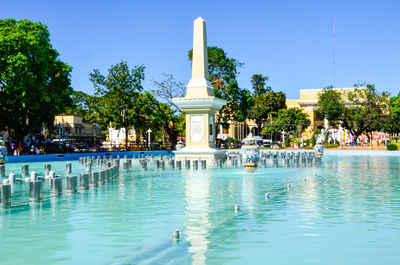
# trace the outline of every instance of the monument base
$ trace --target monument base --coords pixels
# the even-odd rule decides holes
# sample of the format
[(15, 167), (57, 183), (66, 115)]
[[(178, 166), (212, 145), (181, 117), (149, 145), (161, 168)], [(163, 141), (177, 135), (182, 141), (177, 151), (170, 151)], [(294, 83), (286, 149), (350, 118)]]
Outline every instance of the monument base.
[(225, 160), (225, 155), (226, 151), (221, 150), (217, 148), (213, 148), (210, 147), (206, 148), (195, 148), (197, 149), (192, 148), (190, 149), (184, 148), (178, 151), (174, 151), (175, 156), (175, 160), (205, 160), (207, 161), (207, 165), (212, 165), (215, 159), (216, 160)]

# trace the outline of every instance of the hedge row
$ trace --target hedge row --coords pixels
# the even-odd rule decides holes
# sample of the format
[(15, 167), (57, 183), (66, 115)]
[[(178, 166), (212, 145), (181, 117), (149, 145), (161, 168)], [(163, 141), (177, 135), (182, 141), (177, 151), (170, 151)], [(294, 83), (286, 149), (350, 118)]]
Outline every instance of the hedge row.
[(387, 146), (387, 150), (391, 151), (395, 151), (399, 150), (399, 145), (395, 143), (388, 143)]

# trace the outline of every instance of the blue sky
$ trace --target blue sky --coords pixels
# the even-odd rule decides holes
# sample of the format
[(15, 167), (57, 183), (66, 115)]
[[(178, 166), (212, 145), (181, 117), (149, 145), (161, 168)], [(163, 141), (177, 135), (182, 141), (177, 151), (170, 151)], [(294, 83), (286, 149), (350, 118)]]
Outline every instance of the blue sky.
[(200, 15), (207, 21), (208, 44), (222, 48), (232, 57), (237, 59), (245, 64), (238, 77), (239, 85), (244, 88), (250, 88), (250, 77), (257, 72), (271, 77), (269, 84), (275, 90), (285, 91), (288, 98), (298, 98), (300, 89), (320, 88), (333, 84), (332, 49), (332, 28), (336, 17), (336, 87), (349, 87), (361, 80), (375, 84), (379, 90), (385, 90), (397, 95), (400, 88), (400, 1), (324, 1), (320, 0), (276, 1), (196, 1), (192, 0), (180, 1), (117, 1), (77, 1), (73, 0), (65, 1), (9, 1), (0, 0), (0, 18), (28, 19), (46, 24), (50, 31), (52, 44), (60, 53), (61, 59), (73, 67), (72, 84), (74, 89), (93, 94), (93, 87), (88, 78), (89, 73), (97, 67), (103, 73), (113, 64), (125, 60), (132, 66), (143, 63), (146, 67), (146, 76), (145, 87), (150, 90), (152, 84), (151, 80), (159, 80), (163, 78), (162, 73), (171, 73), (179, 80), (186, 83), (190, 79), (191, 69), (186, 53), (192, 46), (193, 21)]

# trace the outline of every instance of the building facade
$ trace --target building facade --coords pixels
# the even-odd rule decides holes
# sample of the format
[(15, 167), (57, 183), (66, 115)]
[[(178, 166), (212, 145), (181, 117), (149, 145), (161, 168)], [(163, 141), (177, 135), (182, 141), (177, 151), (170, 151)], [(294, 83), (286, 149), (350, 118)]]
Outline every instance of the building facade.
[[(341, 127), (331, 128), (327, 120), (321, 119), (315, 114), (320, 93), (322, 93), (324, 89), (300, 89), (300, 95), (299, 99), (287, 99), (286, 104), (288, 108), (298, 108), (308, 115), (311, 123), (308, 127), (303, 130), (302, 137), (304, 139), (310, 139), (318, 130), (327, 129), (332, 129), (332, 131), (338, 139), (345, 133)], [(217, 138), (224, 139), (224, 138), (243, 139), (250, 133), (253, 135), (261, 135), (258, 131), (256, 123), (252, 120), (246, 120), (245, 122), (229, 121), (230, 125), (228, 129), (218, 128), (218, 133)], [(346, 98), (346, 93), (354, 91), (356, 88), (334, 88), (334, 90), (340, 93)]]
[(96, 123), (92, 123), (84, 119), (81, 116), (73, 115), (60, 114), (55, 116), (54, 124), (57, 131), (58, 136), (62, 141), (83, 142), (90, 144), (100, 145), (104, 138), (101, 133), (101, 129)]
[[(326, 119), (320, 119), (316, 114), (317, 104), (319, 100), (319, 96), (323, 91), (325, 89), (304, 89), (300, 91), (300, 99), (287, 99), (286, 104), (288, 108), (299, 108), (308, 115), (311, 122), (310, 126), (309, 126), (303, 131), (302, 138), (307, 139), (311, 138), (318, 130), (325, 129), (332, 129), (332, 133), (336, 135), (333, 137), (339, 139), (341, 134), (342, 135), (347, 133), (342, 129), (340, 125), (336, 128), (331, 128), (331, 127)], [(356, 89), (354, 88), (334, 88), (333, 90), (340, 93), (344, 99), (346, 97), (347, 93), (352, 92)]]

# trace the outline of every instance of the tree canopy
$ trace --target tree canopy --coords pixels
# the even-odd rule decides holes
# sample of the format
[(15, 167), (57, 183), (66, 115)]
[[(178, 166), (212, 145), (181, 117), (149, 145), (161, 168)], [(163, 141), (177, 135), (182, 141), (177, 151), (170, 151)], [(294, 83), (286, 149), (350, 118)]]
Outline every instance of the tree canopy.
[(398, 95), (390, 98), (390, 109), (392, 113), (395, 117), (400, 118), (400, 93), (399, 91)]
[(177, 143), (177, 139), (179, 135), (182, 135), (185, 129), (185, 115), (171, 108), (169, 104), (163, 103), (156, 101), (154, 105), (156, 105), (152, 113), (150, 113), (148, 121), (149, 121), (149, 125), (153, 132), (160, 132), (161, 135), (167, 136), (167, 141), (174, 147)]
[(270, 80), (269, 79), (268, 76), (264, 76), (261, 74), (254, 74), (251, 78), (252, 90), (253, 88), (253, 94), (257, 96), (262, 95), (272, 90), (271, 87), (267, 86), (266, 85), (266, 81)]
[(15, 142), (22, 140), (27, 134), (38, 134), (43, 126), (52, 127), (55, 115), (62, 113), (71, 103), (70, 96), (72, 92), (70, 80), (71, 67), (59, 59), (59, 54), (52, 46), (50, 42), (50, 34), (46, 26), (40, 23), (34, 23), (27, 20), (17, 21), (13, 19), (0, 20), (0, 131), (8, 131)]
[(389, 115), (389, 98), (387, 92), (377, 92), (374, 85), (368, 84), (363, 88), (364, 84), (357, 84), (354, 91), (347, 93), (347, 100), (350, 103), (346, 105), (342, 119), (342, 126), (350, 131), (354, 135), (359, 135), (362, 133), (368, 133), (377, 130), (383, 130), (385, 120)]
[(261, 134), (265, 135), (271, 133), (279, 133), (284, 131), (291, 134), (296, 135), (298, 131), (301, 131), (308, 127), (311, 123), (309, 118), (307, 114), (300, 109), (296, 108), (290, 108), (286, 109), (282, 109), (278, 111), (277, 117), (274, 118), (271, 124), (266, 124), (264, 128), (262, 129)]
[[(209, 79), (213, 86), (215, 96), (227, 100), (227, 102), (219, 112), (217, 119), (217, 123), (221, 125), (225, 128), (229, 127), (229, 121), (233, 119), (236, 120), (244, 120), (247, 115), (248, 101), (248, 91), (240, 88), (236, 78), (239, 73), (238, 69), (244, 65), (244, 64), (233, 58), (229, 58), (223, 49), (213, 46), (207, 48), (208, 56), (208, 61)], [(192, 61), (192, 49), (188, 53), (189, 60)]]
[(328, 87), (323, 90), (323, 92), (319, 95), (319, 99), (317, 104), (317, 108), (316, 112), (318, 117), (322, 118), (326, 118), (331, 125), (341, 120), (345, 109), (345, 103), (342, 97), (341, 93), (335, 90), (334, 91), (332, 87)]
[[(102, 75), (99, 70), (95, 70), (90, 74), (90, 78), (95, 88), (95, 95), (88, 98), (88, 100), (91, 112), (95, 114), (95, 120), (106, 128), (110, 125), (117, 129), (126, 128), (126, 140), (128, 137), (128, 129), (133, 126), (136, 132), (137, 140), (142, 136), (146, 136), (146, 131), (150, 128), (152, 131), (151, 137), (154, 139), (163, 135), (167, 136), (167, 140), (174, 146), (177, 140), (177, 136), (182, 133), (184, 126), (184, 116), (179, 113), (177, 109), (172, 109), (168, 103), (160, 103), (153, 94), (147, 91), (143, 91), (142, 82), (144, 79), (144, 66), (139, 65), (130, 70), (126, 62), (124, 62), (111, 66), (106, 76)], [(166, 75), (167, 79), (161, 82), (157, 82), (156, 86), (158, 86), (155, 94), (169, 102), (170, 98), (167, 98), (168, 95), (177, 96), (175, 88), (181, 88), (181, 84), (174, 79), (172, 75)]]
[[(239, 99), (240, 95), (239, 87), (236, 78), (239, 73), (238, 69), (244, 65), (244, 64), (233, 58), (229, 58), (224, 50), (220, 48), (214, 46), (210, 47), (210, 45), (207, 50), (208, 56), (208, 61), (209, 81), (213, 84), (215, 96), (222, 98), (226, 100), (232, 100)], [(192, 55), (193, 51), (191, 50), (188, 52), (189, 60), (192, 61)]]
[(80, 91), (73, 91), (71, 96), (72, 104), (70, 107), (66, 108), (65, 112), (63, 113), (67, 114), (76, 115), (83, 117), (86, 120), (90, 121), (94, 120), (93, 114), (90, 109), (90, 103), (92, 99), (92, 97), (84, 92)]
[(286, 97), (285, 93), (281, 92), (274, 92), (270, 86), (266, 86), (266, 82), (269, 78), (260, 74), (254, 74), (251, 79), (253, 94), (250, 100), (249, 108), (248, 113), (248, 118), (254, 119), (257, 125), (258, 131), (260, 133), (262, 128), (262, 124), (269, 118), (270, 114), (276, 114), (280, 110), (286, 108)]
[(317, 112), (319, 116), (327, 118), (330, 123), (339, 123), (354, 135), (359, 135), (362, 133), (368, 133), (377, 130), (385, 130), (385, 128), (396, 128), (386, 123), (391, 119), (391, 115), (389, 107), (389, 98), (387, 92), (377, 92), (374, 85), (361, 83), (354, 86), (354, 90), (342, 94), (330, 88), (325, 89), (320, 95)]
[(184, 134), (185, 128), (185, 115), (180, 112), (180, 108), (172, 101), (172, 98), (177, 98), (185, 96), (186, 89), (185, 84), (181, 82), (176, 80), (172, 74), (163, 74), (165, 79), (161, 81), (153, 81), (153, 89), (151, 90), (154, 95), (167, 103), (162, 103), (155, 100), (156, 107), (151, 115), (153, 117), (152, 126), (152, 131), (158, 130), (163, 134), (167, 136), (167, 139), (173, 147), (176, 145), (178, 136)]
[(94, 100), (91, 105), (96, 115), (96, 121), (104, 127), (108, 127), (110, 125), (117, 129), (126, 128), (126, 139), (128, 139), (128, 128), (133, 125), (135, 125), (135, 129), (140, 123), (140, 116), (142, 112), (140, 110), (143, 104), (139, 101), (141, 94), (139, 93), (143, 90), (142, 83), (144, 79), (144, 66), (138, 65), (130, 70), (126, 62), (121, 62), (110, 67), (106, 76), (102, 75), (98, 69), (95, 69), (90, 75), (90, 79), (94, 85), (96, 98)]

